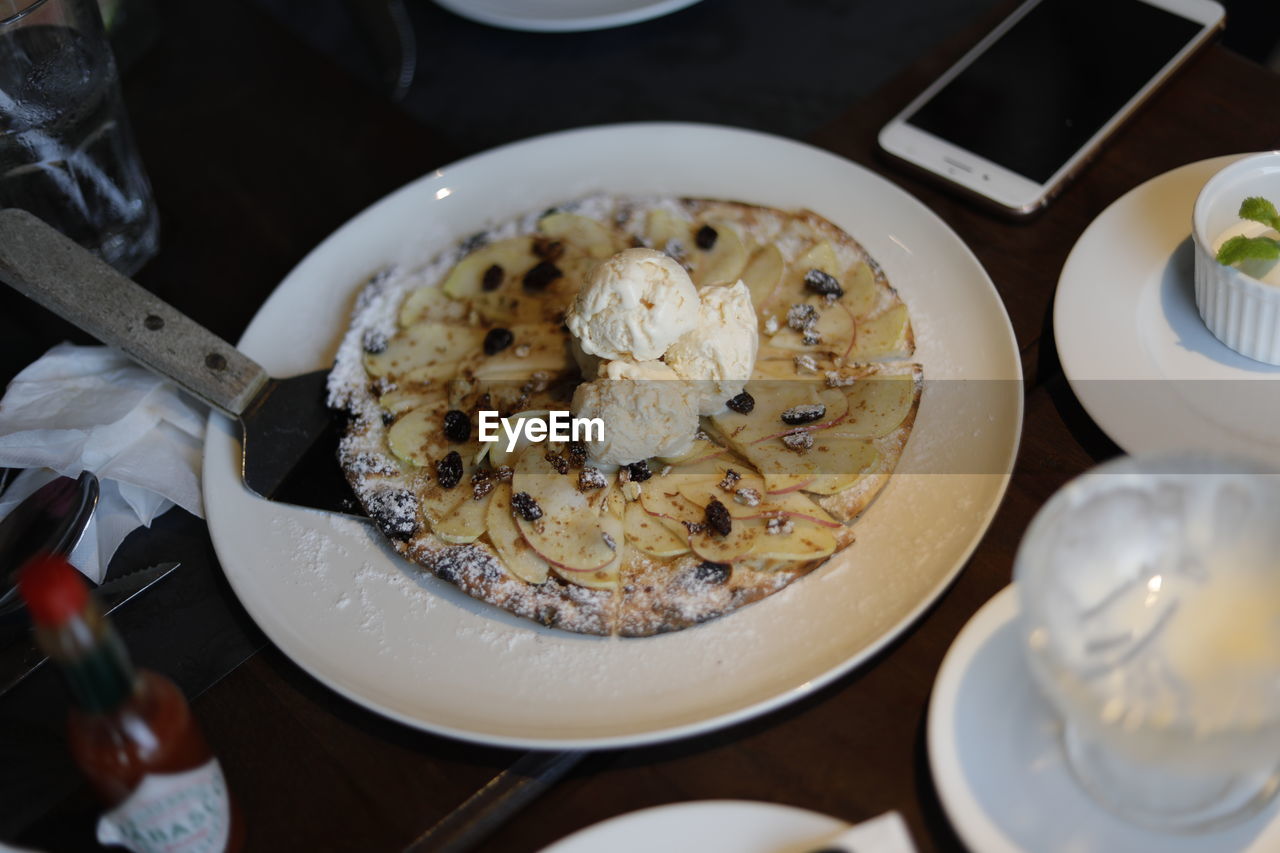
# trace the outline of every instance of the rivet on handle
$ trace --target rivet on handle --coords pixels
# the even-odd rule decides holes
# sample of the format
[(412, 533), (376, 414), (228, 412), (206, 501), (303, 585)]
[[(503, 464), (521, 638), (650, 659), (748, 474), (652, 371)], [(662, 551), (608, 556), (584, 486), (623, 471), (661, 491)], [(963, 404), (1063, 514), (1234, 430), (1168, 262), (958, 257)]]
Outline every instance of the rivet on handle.
[(208, 368), (215, 371), (220, 371), (226, 369), (227, 365), (227, 360), (223, 355), (216, 353), (211, 353), (206, 356), (205, 363)]
[(149, 330), (153, 331), (157, 331), (163, 328), (165, 324), (164, 318), (154, 314), (149, 314), (144, 320), (144, 327)]

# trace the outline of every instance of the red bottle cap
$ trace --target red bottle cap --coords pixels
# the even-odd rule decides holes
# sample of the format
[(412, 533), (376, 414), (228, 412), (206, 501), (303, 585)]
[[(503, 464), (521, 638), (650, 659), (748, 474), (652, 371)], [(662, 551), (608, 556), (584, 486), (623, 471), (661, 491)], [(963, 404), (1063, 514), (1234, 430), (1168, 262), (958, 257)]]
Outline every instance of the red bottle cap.
[(63, 557), (43, 556), (34, 559), (23, 568), (19, 577), (19, 590), (33, 619), (37, 624), (52, 627), (61, 625), (82, 612), (88, 600), (88, 589), (80, 574)]

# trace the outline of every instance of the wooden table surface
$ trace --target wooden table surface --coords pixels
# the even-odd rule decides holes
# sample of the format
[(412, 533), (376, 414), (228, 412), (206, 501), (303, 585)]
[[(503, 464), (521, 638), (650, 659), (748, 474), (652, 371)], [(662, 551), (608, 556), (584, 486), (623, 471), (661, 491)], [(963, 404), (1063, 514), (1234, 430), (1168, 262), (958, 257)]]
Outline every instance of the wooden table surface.
[[(1119, 451), (1082, 412), (1057, 364), (1049, 318), (1059, 269), (1079, 234), (1105, 206), (1136, 185), (1171, 168), (1206, 157), (1280, 146), (1280, 111), (1256, 106), (1280, 104), (1280, 77), (1216, 45), (1195, 59), (1122, 130), (1078, 180), (1041, 216), (1025, 223), (1000, 220), (889, 166), (873, 150), (876, 130), (977, 35), (969, 30), (923, 58), (912, 69), (808, 140), (877, 171), (918, 197), (954, 228), (980, 258), (1006, 304), (1023, 358), (1027, 407), (1021, 450), (1007, 496), (989, 531), (954, 584), (919, 622), (873, 661), (811, 696), (767, 716), (707, 735), (656, 746), (592, 754), (532, 807), (514, 816), (483, 848), (529, 852), (599, 820), (640, 808), (685, 800), (735, 798), (771, 801), (822, 811), (853, 823), (895, 809), (905, 815), (920, 851), (961, 850), (933, 790), (923, 738), (928, 699), (941, 659), (962, 626), (982, 604), (1009, 582), (1015, 548), (1034, 513), (1063, 482)], [(139, 276), (141, 282), (222, 336), (235, 340), (276, 283), (308, 250), (363, 207), (407, 181), (472, 151), (451, 150), (440, 134), (412, 121), (312, 52), (244, 1), (160, 4), (166, 36), (131, 70), (124, 90), (163, 214), (163, 251)], [(194, 700), (194, 707), (247, 814), (250, 850), (398, 851), (521, 755), (438, 738), (387, 721), (341, 698), (308, 677), (268, 643)], [(46, 849), (83, 849), (93, 808), (80, 789), (31, 819), (17, 840)], [(0, 296), (37, 353), (69, 332), (33, 306)], [(208, 547), (201, 524), (192, 519), (167, 535)], [(43, 705), (49, 717), (61, 719), (63, 696), (53, 692)], [(22, 775), (38, 769), (9, 763), (0, 773)], [(209, 595), (230, 596), (223, 584)]]

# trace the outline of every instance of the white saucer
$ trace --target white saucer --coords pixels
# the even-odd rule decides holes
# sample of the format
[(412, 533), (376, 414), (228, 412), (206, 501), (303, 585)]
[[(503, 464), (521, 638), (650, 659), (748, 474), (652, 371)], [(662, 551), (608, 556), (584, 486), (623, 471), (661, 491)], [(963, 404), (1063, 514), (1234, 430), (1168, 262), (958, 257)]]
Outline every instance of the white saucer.
[(699, 0), (435, 0), (438, 4), (459, 15), (481, 23), (516, 30), (542, 32), (568, 32), (601, 29), (633, 24), (668, 14), (694, 4)]
[(646, 809), (612, 818), (577, 832), (544, 849), (543, 853), (654, 853), (707, 853), (711, 851), (733, 851), (737, 853), (810, 853), (850, 828), (848, 824), (829, 816), (793, 807), (763, 802), (722, 800), (681, 803)]
[(1135, 188), (1108, 207), (1082, 234), (1064, 265), (1055, 297), (1054, 333), (1063, 370), (1086, 411), (1117, 444), (1130, 453), (1180, 449), (1228, 449), (1280, 463), (1280, 432), (1274, 428), (1280, 415), (1280, 367), (1255, 362), (1229, 349), (1207, 330), (1195, 306), (1190, 232), (1192, 207), (1200, 189), (1214, 173), (1243, 155), (1232, 155), (1189, 164), (1159, 176)]
[(1026, 666), (1016, 629), (1017, 599), (1012, 585), (986, 603), (960, 633), (944, 660), (930, 700), (928, 742), (931, 768), (942, 804), (958, 834), (974, 853), (1263, 853), (1280, 850), (1280, 810), (1275, 800), (1253, 818), (1223, 830), (1195, 835), (1162, 834), (1125, 823), (1094, 802), (1077, 786), (1061, 752), (1056, 716), (1040, 695)]

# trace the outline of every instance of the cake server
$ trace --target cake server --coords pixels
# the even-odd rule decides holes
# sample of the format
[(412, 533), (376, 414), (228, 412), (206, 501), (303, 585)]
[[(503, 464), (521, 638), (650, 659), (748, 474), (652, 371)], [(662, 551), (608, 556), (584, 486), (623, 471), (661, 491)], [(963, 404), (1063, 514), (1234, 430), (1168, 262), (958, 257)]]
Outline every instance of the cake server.
[(284, 379), (270, 377), (264, 368), (25, 210), (0, 209), (0, 280), (102, 341), (177, 384), (183, 389), (241, 424), (243, 481), (251, 490), (267, 499), (363, 517), (335, 456), (342, 418), (326, 405), (327, 369)]

